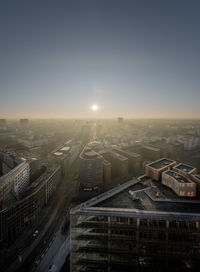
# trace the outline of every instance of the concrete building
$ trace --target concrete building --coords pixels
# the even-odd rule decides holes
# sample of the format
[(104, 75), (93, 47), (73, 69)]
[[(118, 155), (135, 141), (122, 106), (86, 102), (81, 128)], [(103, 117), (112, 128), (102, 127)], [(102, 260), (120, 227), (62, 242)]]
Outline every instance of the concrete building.
[(21, 125), (28, 125), (29, 121), (29, 119), (25, 118), (21, 119), (19, 121)]
[(168, 170), (162, 173), (162, 184), (170, 188), (178, 195), (184, 197), (195, 197), (196, 195), (196, 184), (186, 177), (177, 173), (177, 172), (169, 170)]
[(176, 161), (171, 160), (169, 159), (163, 158), (156, 161), (146, 165), (145, 168), (145, 174), (153, 179), (158, 181), (161, 180), (162, 174), (165, 170), (170, 169), (174, 166), (176, 165)]
[(104, 159), (103, 162), (103, 182), (105, 186), (109, 184), (110, 184), (112, 179), (111, 178), (111, 172), (112, 170), (111, 163)]
[(123, 117), (118, 117), (118, 123), (123, 123), (124, 119)]
[(62, 175), (65, 175), (67, 172), (68, 167), (69, 159), (71, 152), (71, 146), (67, 143), (65, 144), (63, 144), (57, 147), (52, 151), (48, 154), (48, 161), (56, 163), (61, 166), (61, 171)]
[(149, 142), (148, 146), (150, 146), (154, 148), (156, 148), (160, 150), (160, 157), (168, 157), (174, 159), (174, 160), (181, 159), (183, 155), (184, 151), (184, 147), (183, 143), (177, 142), (178, 141), (172, 142), (166, 142), (168, 141), (161, 139), (163, 140), (160, 140)]
[(40, 177), (28, 187), (26, 191), (24, 191), (22, 196), (20, 200), (16, 200), (14, 197), (3, 203), (4, 204), (0, 209), (0, 239), (2, 243), (8, 241), (20, 233), (26, 226), (30, 224), (34, 221), (37, 220), (40, 213), (43, 207), (45, 207), (52, 196), (61, 178), (61, 171), (60, 166), (55, 166), (57, 167), (52, 167), (48, 170)]
[(6, 129), (7, 125), (7, 120), (5, 119), (0, 119), (0, 129)]
[(112, 179), (119, 178), (124, 178), (129, 176), (128, 169), (128, 158), (124, 157), (124, 156), (117, 153), (112, 150), (103, 150), (99, 152), (103, 157), (105, 159), (109, 162), (111, 163), (111, 177)]
[(79, 170), (80, 191), (85, 192), (94, 192), (94, 193), (98, 192), (102, 189), (103, 183), (103, 157), (99, 154), (91, 149), (91, 148), (87, 146), (86, 145), (80, 155), (79, 160), (80, 161)]
[[(184, 272), (188, 271), (195, 272), (199, 270), (200, 260), (199, 256), (200, 248), (200, 224), (199, 201), (195, 204), (189, 200), (185, 202), (175, 195), (174, 199), (168, 201), (169, 196), (165, 186), (160, 183), (152, 181), (153, 187), (145, 186), (141, 182), (134, 180), (130, 181), (71, 209), (70, 228), (70, 258), (71, 272), (86, 271), (108, 271), (112, 272), (123, 271), (151, 271), (158, 272), (163, 271)], [(163, 196), (163, 200), (156, 201), (155, 190), (161, 190), (160, 195)]]
[(131, 175), (135, 175), (139, 173), (141, 169), (141, 165), (142, 159), (141, 155), (130, 151), (125, 151), (120, 149), (114, 148), (113, 150), (117, 153), (124, 156), (124, 157), (128, 158), (128, 164), (129, 174)]
[(152, 160), (150, 161), (158, 160), (161, 156), (160, 149), (155, 147), (146, 145), (142, 145), (141, 148), (141, 153), (144, 160)]
[(18, 197), (26, 188), (29, 184), (30, 178), (30, 169), (29, 164), (25, 159), (19, 158), (11, 154), (3, 152), (0, 152), (0, 202), (3, 202), (7, 197), (10, 193), (14, 193)]

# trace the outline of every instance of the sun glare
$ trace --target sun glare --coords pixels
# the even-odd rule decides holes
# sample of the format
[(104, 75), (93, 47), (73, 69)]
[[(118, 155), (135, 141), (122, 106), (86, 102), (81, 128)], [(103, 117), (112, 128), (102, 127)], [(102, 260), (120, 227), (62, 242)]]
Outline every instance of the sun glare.
[(97, 111), (99, 109), (98, 105), (95, 104), (91, 106), (92, 111)]

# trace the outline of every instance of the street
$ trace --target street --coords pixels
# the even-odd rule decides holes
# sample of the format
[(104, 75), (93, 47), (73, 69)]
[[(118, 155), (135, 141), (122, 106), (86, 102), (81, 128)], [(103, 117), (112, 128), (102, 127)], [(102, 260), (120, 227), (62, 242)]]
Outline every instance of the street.
[[(37, 229), (39, 229), (39, 233), (37, 237), (33, 241), (32, 233), (28, 236), (29, 242), (20, 256), (20, 264), (18, 259), (12, 265), (8, 267), (7, 271), (16, 271), (21, 272), (34, 271), (39, 264), (42, 259), (48, 251), (48, 255), (45, 257), (47, 268), (48, 266), (50, 257), (48, 259), (48, 256), (52, 256), (57, 252), (64, 242), (67, 236), (63, 236), (59, 233), (61, 229), (66, 215), (65, 212), (70, 205), (76, 188), (77, 182), (74, 177), (77, 175), (78, 163), (78, 156), (74, 157), (73, 155), (74, 160), (69, 168), (69, 172), (62, 179), (52, 198), (48, 208), (48, 213), (42, 219), (38, 224)], [(50, 252), (48, 249), (50, 246)], [(65, 261), (64, 257), (63, 264)]]

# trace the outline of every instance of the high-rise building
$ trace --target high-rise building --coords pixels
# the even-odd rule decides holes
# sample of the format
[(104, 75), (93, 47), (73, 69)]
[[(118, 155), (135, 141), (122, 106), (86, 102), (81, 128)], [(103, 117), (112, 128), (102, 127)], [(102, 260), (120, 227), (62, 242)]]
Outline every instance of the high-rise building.
[(105, 187), (110, 184), (111, 180), (112, 180), (111, 177), (111, 170), (112, 172), (111, 164), (110, 162), (104, 159), (103, 162), (103, 180)]
[(0, 128), (1, 128), (4, 127), (2, 128), (6, 127), (7, 123), (7, 120), (5, 119), (0, 119)]
[(124, 119), (123, 117), (118, 117), (118, 123), (123, 123)]
[[(0, 238), (1, 242), (9, 241), (17, 235), (28, 225), (37, 220), (43, 207), (45, 207), (49, 201), (57, 187), (60, 181), (61, 177), (61, 171), (60, 166), (53, 166), (49, 165), (48, 169), (23, 191), (19, 199), (13, 196), (13, 186), (10, 186), (11, 190), (7, 200), (4, 193), (4, 202), (0, 201)], [(21, 178), (21, 175), (23, 175), (23, 172), (18, 172), (18, 178)], [(10, 177), (7, 176), (7, 178), (11, 178), (12, 181), (13, 179), (12, 175), (16, 172), (12, 172)], [(1, 188), (0, 188), (0, 192), (7, 191)], [(0, 176), (0, 185), (2, 180)], [(7, 183), (8, 187), (11, 185)], [(2, 193), (1, 195), (1, 201), (2, 199)]]
[(29, 183), (30, 179), (30, 170), (29, 163), (25, 160), (21, 158), (19, 158), (8, 153), (0, 152), (0, 201), (3, 202), (11, 192), (14, 192), (17, 196), (21, 194), (25, 189)]
[(124, 178), (129, 176), (128, 169), (128, 158), (124, 157), (124, 156), (117, 153), (112, 150), (103, 150), (99, 152), (103, 157), (105, 159), (109, 162), (111, 163), (111, 175), (112, 179), (117, 178)]
[[(181, 198), (175, 194), (172, 195), (170, 190), (165, 186), (153, 180), (142, 182), (133, 179), (123, 184), (76, 207), (71, 210), (70, 229), (70, 258), (71, 272), (90, 271), (108, 271), (112, 272), (123, 271), (152, 271), (156, 272), (165, 271), (172, 271), (174, 272), (185, 271), (195, 272), (199, 270), (200, 262), (200, 213), (199, 209), (200, 199), (193, 201), (186, 200)], [(156, 197), (159, 193), (159, 199)]]
[(20, 124), (23, 125), (28, 125), (29, 121), (29, 119), (25, 118), (21, 119), (20, 120)]
[(87, 192), (96, 193), (100, 191), (102, 187), (103, 183), (103, 157), (87, 146), (86, 145), (80, 155), (80, 159), (79, 174), (80, 187), (79, 191), (82, 192)]
[(134, 175), (138, 174), (138, 173), (141, 169), (141, 162), (142, 160), (141, 155), (130, 151), (126, 151), (116, 148), (112, 149), (117, 153), (124, 156), (124, 157), (128, 158), (128, 162), (129, 174)]

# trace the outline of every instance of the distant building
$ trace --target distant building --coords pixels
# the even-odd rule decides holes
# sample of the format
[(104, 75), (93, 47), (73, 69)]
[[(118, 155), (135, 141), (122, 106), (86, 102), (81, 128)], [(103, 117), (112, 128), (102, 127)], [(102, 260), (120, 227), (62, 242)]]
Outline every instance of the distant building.
[(61, 166), (61, 171), (62, 175), (65, 175), (67, 172), (69, 164), (69, 159), (71, 152), (71, 142), (66, 142), (66, 143), (61, 145), (57, 147), (52, 151), (48, 154), (48, 160), (49, 162), (53, 162)]
[(118, 117), (118, 123), (123, 123), (124, 119), (123, 117)]
[(29, 119), (25, 118), (24, 119), (20, 119), (20, 124), (23, 125), (28, 125), (29, 121)]
[(184, 151), (184, 147), (183, 143), (178, 142), (176, 141), (172, 142), (168, 142), (165, 140), (156, 140), (158, 141), (153, 141), (148, 144), (148, 146), (155, 147), (153, 148), (158, 148), (160, 151), (160, 157), (169, 157), (175, 160), (180, 159), (182, 158)]
[(158, 160), (161, 156), (160, 149), (152, 146), (146, 145), (142, 145), (141, 150), (142, 155), (145, 160), (152, 160), (150, 161)]
[(177, 137), (177, 141), (183, 143), (184, 147), (184, 150), (189, 151), (195, 150), (200, 147), (200, 136), (198, 135), (185, 135), (183, 136)]
[(0, 119), (0, 128), (6, 128), (7, 122), (7, 120), (5, 119)]
[(102, 188), (103, 182), (103, 157), (99, 154), (94, 151), (89, 147), (87, 146), (86, 145), (80, 155), (79, 175), (80, 187), (80, 192), (88, 192), (95, 193), (99, 192)]
[(138, 174), (140, 172), (141, 168), (141, 164), (142, 160), (141, 155), (133, 152), (127, 151), (122, 150), (117, 148), (112, 149), (117, 153), (124, 156), (124, 157), (128, 158), (128, 164), (129, 174), (134, 175)]
[(124, 178), (129, 176), (128, 167), (128, 158), (127, 158), (124, 156), (117, 153), (112, 150), (103, 150), (99, 152), (103, 157), (104, 159), (111, 163), (111, 177), (112, 179), (119, 178)]

